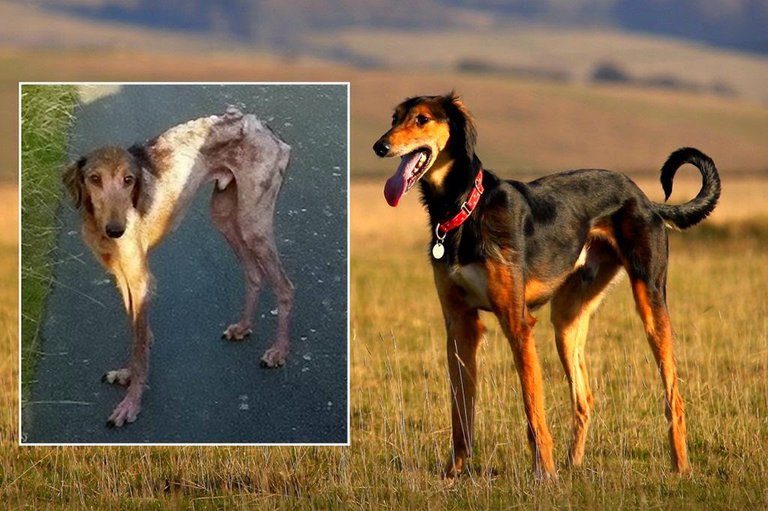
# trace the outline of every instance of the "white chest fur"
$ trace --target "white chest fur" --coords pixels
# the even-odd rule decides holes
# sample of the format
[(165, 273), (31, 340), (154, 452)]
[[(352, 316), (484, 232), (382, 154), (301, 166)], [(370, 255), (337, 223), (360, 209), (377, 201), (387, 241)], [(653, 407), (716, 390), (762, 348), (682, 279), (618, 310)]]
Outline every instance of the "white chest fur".
[(484, 267), (477, 263), (466, 265), (453, 267), (449, 274), (450, 279), (463, 290), (465, 294), (464, 299), (469, 306), (486, 310), (490, 310), (490, 303), (488, 297), (488, 278)]

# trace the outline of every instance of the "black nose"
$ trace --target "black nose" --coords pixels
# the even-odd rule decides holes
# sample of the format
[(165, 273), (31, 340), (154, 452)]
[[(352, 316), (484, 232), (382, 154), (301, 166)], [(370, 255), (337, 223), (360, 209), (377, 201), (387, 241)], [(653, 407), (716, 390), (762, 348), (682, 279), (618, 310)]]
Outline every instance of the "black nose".
[(384, 157), (390, 152), (391, 146), (385, 139), (380, 139), (374, 144), (373, 148), (374, 152), (380, 157)]
[(122, 236), (125, 231), (125, 226), (121, 225), (116, 222), (109, 222), (106, 227), (106, 234), (111, 238), (118, 238)]

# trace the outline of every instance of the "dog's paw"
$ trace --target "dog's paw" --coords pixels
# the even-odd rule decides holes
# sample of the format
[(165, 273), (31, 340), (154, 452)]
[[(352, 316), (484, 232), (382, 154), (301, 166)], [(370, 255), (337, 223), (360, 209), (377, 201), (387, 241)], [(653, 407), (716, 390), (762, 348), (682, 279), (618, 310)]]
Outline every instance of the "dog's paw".
[(252, 329), (239, 323), (229, 326), (222, 334), (222, 338), (227, 340), (234, 341), (241, 341), (243, 340), (252, 333)]
[(282, 346), (276, 344), (266, 350), (260, 361), (261, 366), (267, 368), (276, 368), (284, 365), (289, 351), (287, 346)]
[(118, 384), (125, 386), (130, 383), (131, 375), (130, 369), (126, 368), (122, 368), (120, 369), (106, 372), (101, 379), (102, 383)]
[(448, 484), (452, 484), (458, 478), (462, 472), (464, 468), (464, 457), (452, 457), (447, 461), (442, 473), (443, 477)]
[(109, 418), (106, 425), (109, 428), (120, 427), (127, 423), (135, 422), (140, 411), (140, 400), (133, 396), (128, 395), (117, 406)]
[(538, 484), (553, 484), (558, 482), (558, 476), (556, 471), (553, 466), (548, 470), (543, 469), (541, 466), (536, 466), (533, 471), (534, 479)]

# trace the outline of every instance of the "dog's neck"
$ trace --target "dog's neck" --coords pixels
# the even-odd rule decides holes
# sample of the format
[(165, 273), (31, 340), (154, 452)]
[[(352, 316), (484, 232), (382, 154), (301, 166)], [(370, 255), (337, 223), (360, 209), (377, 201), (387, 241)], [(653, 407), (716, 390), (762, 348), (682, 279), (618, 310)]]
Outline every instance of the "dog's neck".
[(474, 186), (474, 180), (482, 165), (478, 157), (473, 153), (471, 160), (466, 156), (455, 158), (445, 150), (438, 155), (435, 162), (427, 173), (420, 181), (422, 201), (428, 211), (433, 225), (455, 215), (469, 195)]

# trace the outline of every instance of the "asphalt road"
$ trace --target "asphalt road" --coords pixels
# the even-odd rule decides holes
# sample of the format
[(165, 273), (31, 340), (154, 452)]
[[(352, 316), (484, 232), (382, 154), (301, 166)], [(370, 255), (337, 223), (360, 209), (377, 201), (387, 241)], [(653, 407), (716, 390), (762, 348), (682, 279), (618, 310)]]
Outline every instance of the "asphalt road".
[(221, 331), (238, 318), (244, 293), (241, 269), (225, 240), (210, 224), (207, 207), (212, 187), (204, 188), (180, 226), (151, 253), (150, 264), (157, 283), (149, 316), (156, 339), (152, 347), (149, 380), (138, 421), (123, 428), (106, 429), (106, 419), (125, 393), (122, 387), (99, 383), (104, 371), (125, 366), (131, 343), (129, 328), (115, 285), (81, 241), (79, 216), (67, 202), (60, 207), (60, 231), (56, 253), (55, 283), (48, 298), (42, 331), (41, 353), (28, 399), (22, 408), (22, 441), (26, 443), (346, 443), (348, 438), (347, 163), (347, 88), (343, 85), (273, 85), (185, 86), (131, 85), (78, 107), (70, 145), (72, 159), (103, 144), (129, 145), (146, 140), (179, 123), (202, 116), (222, 113), (230, 103), (264, 120), (293, 147), (292, 162), (277, 203), (276, 228), (278, 247), (285, 269), (297, 289), (291, 333), (292, 352), (284, 368), (262, 369), (258, 360), (273, 339), (276, 325), (275, 297), (268, 285), (264, 288), (252, 335), (242, 344), (220, 340)]

